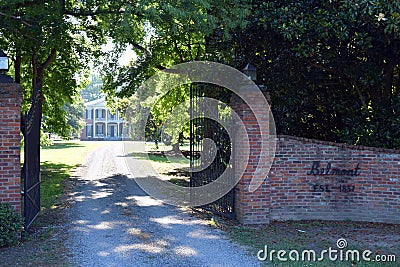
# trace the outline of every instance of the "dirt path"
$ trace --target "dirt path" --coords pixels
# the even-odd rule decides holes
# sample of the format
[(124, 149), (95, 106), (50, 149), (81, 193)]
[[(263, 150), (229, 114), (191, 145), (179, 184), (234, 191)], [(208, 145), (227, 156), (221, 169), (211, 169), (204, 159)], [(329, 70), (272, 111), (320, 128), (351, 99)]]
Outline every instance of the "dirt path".
[(122, 143), (114, 142), (109, 145), (100, 148), (90, 154), (84, 167), (80, 171), (80, 178), (81, 182), (73, 194), (74, 203), (69, 211), (70, 230), (67, 245), (70, 251), (70, 259), (73, 266), (260, 266), (256, 258), (245, 254), (244, 249), (237, 246), (225, 238), (221, 232), (206, 225), (204, 221), (191, 216), (178, 208), (162, 204), (146, 195), (137, 185), (127, 170), (122, 153)]

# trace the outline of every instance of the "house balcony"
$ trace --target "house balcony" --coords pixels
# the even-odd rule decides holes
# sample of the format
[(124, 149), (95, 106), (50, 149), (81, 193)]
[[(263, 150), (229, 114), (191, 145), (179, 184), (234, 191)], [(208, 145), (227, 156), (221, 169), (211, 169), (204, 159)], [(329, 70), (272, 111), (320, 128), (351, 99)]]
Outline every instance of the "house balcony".
[(110, 118), (109, 116), (108, 121), (109, 122), (115, 122), (116, 123), (120, 121), (115, 117), (111, 118)]
[(101, 121), (105, 122), (106, 120), (106, 118), (100, 117), (95, 119), (97, 121)]

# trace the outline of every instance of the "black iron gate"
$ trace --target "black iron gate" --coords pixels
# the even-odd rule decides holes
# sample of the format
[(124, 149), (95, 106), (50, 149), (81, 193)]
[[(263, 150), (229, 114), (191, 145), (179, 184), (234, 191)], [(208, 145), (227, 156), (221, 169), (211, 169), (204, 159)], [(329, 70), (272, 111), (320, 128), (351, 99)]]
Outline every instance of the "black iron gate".
[[(225, 125), (230, 125), (230, 113), (225, 110), (222, 103), (229, 105), (230, 94), (228, 89), (208, 84), (192, 84), (190, 90), (190, 114), (191, 118), (190, 129), (190, 166), (192, 170), (197, 169), (201, 171), (192, 171), (190, 178), (190, 186), (193, 187), (201, 186), (213, 182), (226, 171), (234, 180), (233, 173), (233, 167), (230, 161), (231, 154), (233, 156), (231, 141), (228, 132), (231, 129), (225, 129), (220, 122), (224, 122)], [(207, 205), (199, 206), (201, 208), (220, 215), (230, 218), (234, 218), (234, 189), (221, 198)], [(204, 100), (204, 97), (210, 98), (218, 100), (220, 104)], [(216, 146), (209, 145), (211, 140)], [(210, 119), (210, 117), (218, 118), (218, 120)], [(202, 166), (208, 166), (203, 169)], [(212, 159), (206, 157), (211, 156)]]
[(25, 228), (27, 230), (36, 218), (40, 210), (40, 138), (41, 120), (42, 110), (41, 95), (39, 89), (34, 91), (35, 96), (30, 111), (24, 117), (22, 124), (22, 130), (24, 137), (24, 163), (22, 171), (22, 175), (24, 182), (24, 189), (23, 193), (24, 199), (24, 206)]

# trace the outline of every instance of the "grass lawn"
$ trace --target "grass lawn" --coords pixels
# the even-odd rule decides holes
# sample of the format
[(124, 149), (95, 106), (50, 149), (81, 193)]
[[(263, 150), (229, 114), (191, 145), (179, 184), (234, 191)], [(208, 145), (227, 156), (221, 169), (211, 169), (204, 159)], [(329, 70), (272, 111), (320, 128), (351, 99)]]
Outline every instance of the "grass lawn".
[(87, 154), (104, 143), (98, 142), (65, 141), (56, 141), (53, 146), (45, 147), (41, 148), (41, 206), (42, 210), (53, 207), (57, 199), (63, 192), (62, 181), (70, 177), (72, 171), (81, 164), (82, 164)]
[(151, 145), (146, 144), (146, 152), (136, 152), (130, 153), (130, 156), (140, 161), (146, 161), (150, 162), (155, 171), (159, 174), (160, 178), (182, 186), (188, 186), (189, 182), (189, 176), (188, 170), (190, 166), (190, 162), (188, 158), (187, 158), (182, 155), (177, 155), (168, 150), (172, 147), (161, 147), (157, 150)]
[[(268, 254), (275, 250), (272, 262), (267, 258), (263, 266), (292, 266), (296, 267), (311, 266), (337, 266), (341, 267), (354, 266), (364, 267), (375, 266), (399, 266), (400, 256), (400, 226), (384, 224), (343, 221), (344, 222), (320, 221), (300, 221), (272, 222), (268, 225), (253, 227), (248, 227), (226, 220), (219, 220), (215, 223), (215, 226), (225, 231), (229, 237), (237, 243), (245, 246), (253, 257), (257, 257), (258, 251), (263, 250), (267, 244), (268, 250)], [(371, 260), (376, 255), (394, 255), (396, 258), (396, 262), (383, 262), (350, 261), (342, 260), (330, 261), (327, 252), (324, 256), (324, 261), (290, 261), (289, 252), (296, 249), (300, 254), (300, 259), (303, 250), (315, 250), (317, 260), (320, 256), (322, 250), (329, 250), (330, 246), (333, 250), (339, 250), (336, 243), (339, 238), (345, 238), (348, 244), (346, 248), (342, 250), (345, 254), (347, 250), (358, 250), (361, 258), (363, 251), (368, 250), (372, 251)], [(288, 261), (284, 262), (277, 259), (277, 252), (280, 250), (285, 250)], [(265, 254), (260, 254), (262, 258)], [(339, 257), (340, 253), (335, 254)]]

